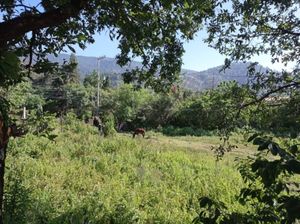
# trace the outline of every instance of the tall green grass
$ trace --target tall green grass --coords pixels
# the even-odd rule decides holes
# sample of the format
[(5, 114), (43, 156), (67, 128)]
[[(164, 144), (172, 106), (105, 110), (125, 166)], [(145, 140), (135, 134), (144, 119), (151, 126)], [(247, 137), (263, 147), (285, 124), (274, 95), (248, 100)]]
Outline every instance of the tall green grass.
[(225, 202), (233, 210), (244, 209), (239, 206), (234, 197), (239, 191), (242, 186), (242, 181), (230, 158), (221, 162), (217, 163), (212, 155), (194, 151), (188, 152), (178, 147), (158, 144), (148, 139), (137, 138), (133, 139), (124, 135), (107, 138), (100, 137), (96, 129), (74, 120), (69, 120), (62, 130), (57, 130), (58, 137), (54, 141), (28, 134), (23, 138), (14, 140), (10, 142), (7, 160), (5, 203), (5, 223), (30, 223), (34, 224), (49, 223), (91, 223), (191, 223), (199, 208), (198, 203), (198, 198), (205, 195)]

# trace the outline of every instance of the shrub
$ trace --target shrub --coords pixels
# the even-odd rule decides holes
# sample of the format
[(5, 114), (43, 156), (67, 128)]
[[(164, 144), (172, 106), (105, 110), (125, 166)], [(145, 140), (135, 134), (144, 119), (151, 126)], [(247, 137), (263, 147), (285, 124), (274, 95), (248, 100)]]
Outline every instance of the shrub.
[(104, 127), (103, 128), (103, 132), (104, 136), (114, 136), (116, 133), (115, 125), (115, 121), (114, 117), (112, 113), (108, 113), (110, 114), (104, 115), (103, 119), (103, 123)]

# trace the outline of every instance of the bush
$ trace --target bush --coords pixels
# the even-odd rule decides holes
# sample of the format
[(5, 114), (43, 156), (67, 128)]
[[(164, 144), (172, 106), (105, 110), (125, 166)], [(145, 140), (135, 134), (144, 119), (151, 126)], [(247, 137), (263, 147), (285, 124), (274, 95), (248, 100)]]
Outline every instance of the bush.
[(103, 123), (104, 127), (103, 128), (103, 132), (104, 136), (114, 136), (116, 133), (115, 125), (115, 121), (114, 117), (112, 113), (107, 114), (109, 115), (104, 115), (103, 119)]
[[(63, 127), (64, 132), (60, 132), (54, 142), (46, 138), (29, 134), (21, 138), (10, 141), (7, 158), (6, 193), (5, 216), (8, 223), (36, 224), (45, 223), (57, 224), (62, 223), (117, 223), (191, 223), (199, 207), (197, 202), (197, 198), (204, 195), (208, 195), (215, 199), (219, 198), (233, 209), (239, 209), (233, 196), (241, 189), (242, 180), (231, 164), (225, 161), (216, 166), (213, 156), (200, 153), (188, 152), (183, 148), (160, 144), (150, 139), (137, 140), (122, 134), (107, 138), (101, 138), (95, 128), (69, 117), (69, 121)], [(111, 116), (108, 120), (111, 125), (113, 120)]]
[(200, 197), (199, 202), (201, 209), (193, 223), (217, 223), (221, 224), (226, 223), (230, 224), (241, 223), (282, 223), (286, 224), (297, 223), (300, 219), (300, 199), (299, 192), (300, 188), (298, 182), (300, 171), (299, 151), (298, 149), (299, 141), (295, 139), (286, 140), (285, 144), (280, 144), (269, 136), (260, 136), (258, 133), (251, 136), (248, 141), (258, 146), (258, 153), (253, 157), (249, 157), (240, 161), (238, 168), (245, 183), (245, 186), (236, 197), (238, 202), (244, 205), (249, 205), (250, 210), (246, 212), (232, 212), (229, 207), (219, 200), (215, 200), (208, 197)]

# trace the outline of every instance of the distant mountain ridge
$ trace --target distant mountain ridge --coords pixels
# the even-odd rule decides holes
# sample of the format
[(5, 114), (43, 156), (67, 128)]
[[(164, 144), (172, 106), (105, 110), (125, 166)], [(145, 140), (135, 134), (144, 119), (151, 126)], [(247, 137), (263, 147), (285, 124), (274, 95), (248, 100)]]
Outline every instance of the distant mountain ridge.
[[(238, 83), (243, 84), (247, 83), (248, 79), (247, 74), (247, 68), (251, 63), (233, 63), (230, 68), (226, 69), (227, 70), (221, 72), (222, 66), (214, 67), (200, 72), (186, 69), (182, 69), (181, 75), (181, 79), (184, 87), (195, 91), (199, 91), (216, 87), (219, 83), (223, 81), (227, 81), (236, 80)], [(142, 67), (142, 64), (139, 62), (133, 62), (127, 66), (121, 67), (117, 64), (116, 59), (106, 57), (99, 60), (99, 65), (100, 73), (103, 74), (108, 75), (111, 80), (114, 84), (120, 83), (122, 79), (121, 74), (127, 70), (131, 70), (137, 67)], [(82, 79), (87, 75), (93, 72), (94, 70), (97, 71), (97, 57), (77, 56), (77, 58), (79, 71)], [(48, 59), (53, 62), (57, 62), (61, 64), (65, 61), (69, 61), (70, 55), (66, 54), (59, 54), (57, 58), (52, 55), (48, 55)], [(257, 64), (257, 70), (261, 71), (265, 71), (268, 69)]]

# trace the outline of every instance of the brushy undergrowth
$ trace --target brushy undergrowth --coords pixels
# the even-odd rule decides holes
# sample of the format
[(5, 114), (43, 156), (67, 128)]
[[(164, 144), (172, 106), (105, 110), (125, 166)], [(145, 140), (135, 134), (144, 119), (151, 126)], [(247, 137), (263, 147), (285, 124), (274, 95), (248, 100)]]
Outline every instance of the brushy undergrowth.
[(5, 223), (29, 223), (33, 224), (50, 223), (70, 223), (74, 224), (93, 223), (191, 223), (199, 209), (198, 198), (202, 196), (208, 196), (225, 202), (233, 211), (243, 209), (239, 206), (234, 197), (243, 185), (239, 174), (236, 170), (231, 159), (216, 163), (213, 156), (194, 151), (190, 153), (175, 147), (155, 144), (149, 139), (137, 138), (133, 139), (125, 135), (119, 135), (108, 138), (100, 137), (96, 129), (79, 121), (66, 121), (65, 127), (56, 129), (58, 136), (53, 142), (46, 138), (28, 134), (24, 138), (16, 139), (10, 142), (7, 160), (5, 204)]

